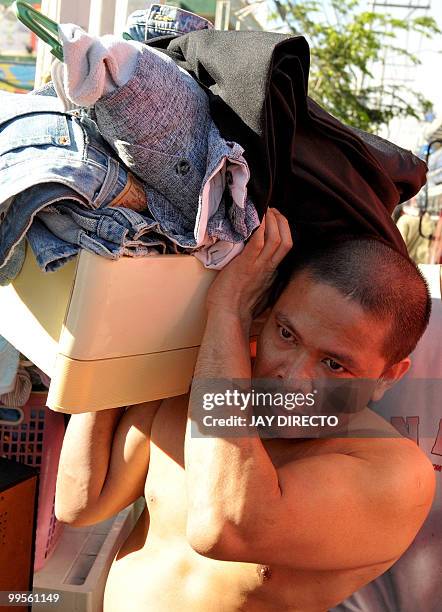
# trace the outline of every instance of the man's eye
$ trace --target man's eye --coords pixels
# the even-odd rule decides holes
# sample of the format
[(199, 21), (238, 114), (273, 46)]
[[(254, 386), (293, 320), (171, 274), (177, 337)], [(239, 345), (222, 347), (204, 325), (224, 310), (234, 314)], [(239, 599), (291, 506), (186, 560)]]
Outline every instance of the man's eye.
[(330, 370), (336, 373), (341, 373), (347, 370), (337, 362), (330, 358), (327, 358), (323, 360), (323, 364), (324, 362)]
[(279, 326), (279, 333), (281, 337), (285, 340), (288, 340), (293, 339), (293, 334), (286, 328), (282, 326)]

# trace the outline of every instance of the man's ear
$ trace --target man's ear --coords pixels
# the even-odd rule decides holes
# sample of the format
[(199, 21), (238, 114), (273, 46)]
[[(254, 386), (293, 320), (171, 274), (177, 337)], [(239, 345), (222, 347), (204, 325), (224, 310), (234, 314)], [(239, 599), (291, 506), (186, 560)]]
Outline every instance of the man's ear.
[(411, 359), (408, 357), (389, 367), (378, 380), (371, 399), (374, 401), (379, 401), (383, 396), (385, 392), (389, 389), (405, 375), (411, 364)]

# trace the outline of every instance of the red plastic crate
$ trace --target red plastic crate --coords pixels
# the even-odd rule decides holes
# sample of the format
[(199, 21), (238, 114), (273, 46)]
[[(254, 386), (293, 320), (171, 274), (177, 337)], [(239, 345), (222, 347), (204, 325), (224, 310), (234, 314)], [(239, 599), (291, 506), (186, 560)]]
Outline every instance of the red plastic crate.
[(22, 409), (24, 416), (17, 424), (0, 424), (0, 456), (18, 461), (30, 466), (38, 467), (40, 474), (38, 503), (34, 571), (41, 569), (53, 550), (62, 530), (62, 524), (56, 520), (54, 510), (55, 490), (58, 466), (64, 434), (65, 426), (63, 414), (51, 411), (46, 406), (47, 393), (33, 392), (27, 404)]

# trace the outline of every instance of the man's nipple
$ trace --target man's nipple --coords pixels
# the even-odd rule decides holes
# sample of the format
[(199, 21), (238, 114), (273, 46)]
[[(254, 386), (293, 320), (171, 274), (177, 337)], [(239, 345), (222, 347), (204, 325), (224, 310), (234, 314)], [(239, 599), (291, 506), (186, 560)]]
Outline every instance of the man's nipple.
[(257, 572), (262, 582), (264, 582), (270, 579), (272, 574), (272, 572), (271, 568), (267, 565), (258, 565), (257, 568)]

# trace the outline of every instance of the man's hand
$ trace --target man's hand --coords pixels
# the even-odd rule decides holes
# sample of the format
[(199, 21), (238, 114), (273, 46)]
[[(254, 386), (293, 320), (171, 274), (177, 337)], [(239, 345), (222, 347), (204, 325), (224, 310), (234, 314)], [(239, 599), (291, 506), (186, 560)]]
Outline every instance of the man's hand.
[(243, 325), (250, 326), (255, 308), (265, 293), (270, 288), (277, 267), (293, 245), (290, 228), (286, 218), (275, 209), (269, 209), (261, 224), (250, 239), (242, 253), (229, 263), (219, 274), (209, 290), (207, 301), (209, 312), (216, 310), (227, 311), (239, 317)]

